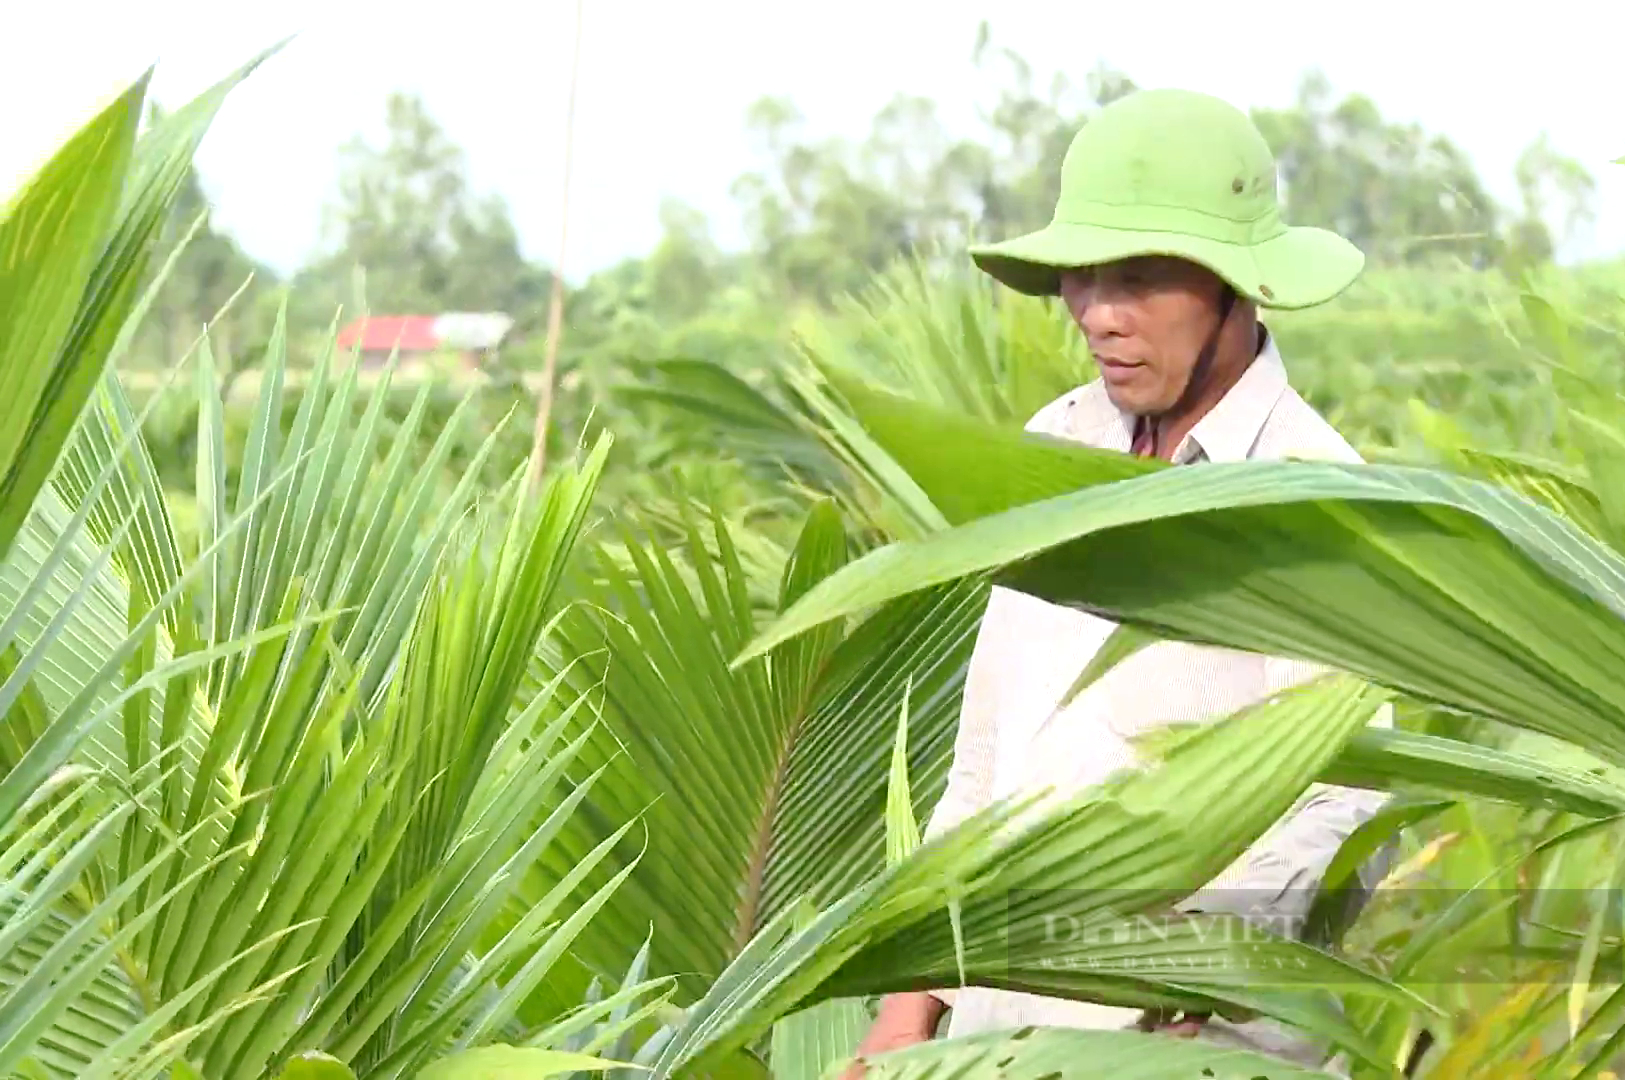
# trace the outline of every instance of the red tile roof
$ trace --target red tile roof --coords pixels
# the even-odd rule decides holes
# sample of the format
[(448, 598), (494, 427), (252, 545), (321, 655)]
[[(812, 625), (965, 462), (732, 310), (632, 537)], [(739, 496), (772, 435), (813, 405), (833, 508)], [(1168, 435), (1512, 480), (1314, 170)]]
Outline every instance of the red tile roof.
[(434, 316), (378, 316), (354, 320), (340, 331), (337, 341), (339, 348), (346, 349), (359, 348), (365, 351), (389, 351), (397, 348), (402, 352), (435, 350), (441, 344)]

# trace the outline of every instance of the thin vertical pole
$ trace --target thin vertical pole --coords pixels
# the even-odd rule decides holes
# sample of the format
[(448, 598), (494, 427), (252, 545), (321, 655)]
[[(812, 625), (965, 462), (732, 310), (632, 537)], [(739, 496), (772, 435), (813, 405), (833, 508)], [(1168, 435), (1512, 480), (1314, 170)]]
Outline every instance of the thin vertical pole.
[(564, 266), (567, 240), (572, 170), (573, 141), (585, 0), (577, 0), (575, 30), (564, 137), (563, 173), (558, 246), (554, 263), (541, 385), (535, 424), (530, 467), (530, 484), (535, 489), (543, 475), (547, 438), (551, 420), (558, 353), (560, 345), (564, 296)]

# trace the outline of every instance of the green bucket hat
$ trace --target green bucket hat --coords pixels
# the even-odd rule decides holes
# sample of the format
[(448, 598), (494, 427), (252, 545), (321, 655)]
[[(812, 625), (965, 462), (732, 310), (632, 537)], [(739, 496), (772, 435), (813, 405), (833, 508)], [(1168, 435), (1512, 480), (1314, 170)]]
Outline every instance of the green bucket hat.
[(1204, 265), (1263, 308), (1306, 308), (1331, 300), (1351, 284), (1364, 267), (1364, 254), (1347, 240), (1324, 229), (1286, 226), (1280, 215), (1274, 157), (1260, 132), (1243, 111), (1209, 95), (1174, 89), (1136, 91), (1099, 110), (1074, 137), (1062, 164), (1060, 192), (1051, 224), (1038, 231), (995, 244), (972, 247), (975, 264), (1008, 287), (1029, 295), (1057, 295), (1062, 271), (1142, 255), (1173, 255)]

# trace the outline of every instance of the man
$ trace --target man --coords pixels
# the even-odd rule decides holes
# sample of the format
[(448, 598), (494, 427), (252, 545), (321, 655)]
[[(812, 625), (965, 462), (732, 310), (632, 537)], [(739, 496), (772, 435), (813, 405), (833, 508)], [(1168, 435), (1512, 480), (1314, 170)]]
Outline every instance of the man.
[[(1036, 233), (973, 250), (977, 266), (1019, 293), (1060, 297), (1087, 339), (1101, 378), (1042, 408), (1028, 429), (1182, 464), (1290, 457), (1359, 461), (1354, 449), (1291, 388), (1275, 343), (1258, 318), (1259, 308), (1304, 308), (1330, 300), (1353, 283), (1365, 258), (1351, 243), (1325, 230), (1286, 227), (1279, 214), (1273, 154), (1245, 113), (1206, 95), (1176, 90), (1137, 91), (1099, 111), (1075, 137), (1063, 162), (1054, 221)], [(1166, 641), (1135, 653), (1062, 709), (1057, 703), (1114, 627), (1109, 622), (1006, 589), (995, 588), (970, 663), (949, 784), (927, 827), (936, 836), (994, 800), (1049, 787), (1065, 792), (1091, 786), (1133, 759), (1131, 737), (1172, 722), (1210, 721), (1320, 673), (1312, 664)], [(1268, 1019), (1237, 1025), (1205, 1016), (1149, 1017), (1132, 1010), (969, 987), (889, 996), (859, 1052), (874, 1053), (930, 1039), (946, 1005), (954, 1006), (948, 1035), (1040, 1025), (1144, 1029), (1240, 1046), (1314, 1066), (1324, 1048)], [(1271, 928), (1300, 925), (1321, 875), (1342, 840), (1381, 803), (1377, 793), (1319, 786), (1215, 881), (1196, 891), (1183, 909), (1269, 915)], [(1368, 887), (1383, 858), (1361, 868)]]

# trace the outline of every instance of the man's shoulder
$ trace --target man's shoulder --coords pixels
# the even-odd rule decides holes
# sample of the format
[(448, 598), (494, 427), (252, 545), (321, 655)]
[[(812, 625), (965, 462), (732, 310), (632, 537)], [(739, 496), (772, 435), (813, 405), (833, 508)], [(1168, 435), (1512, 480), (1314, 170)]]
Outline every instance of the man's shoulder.
[(1040, 408), (1026, 423), (1025, 430), (1029, 432), (1088, 441), (1093, 434), (1117, 418), (1104, 389), (1104, 382), (1098, 378), (1060, 395)]
[[(1249, 458), (1265, 460), (1291, 458), (1361, 464), (1363, 458), (1345, 436), (1290, 385), (1286, 384), (1262, 423)], [(1033, 414), (1024, 427), (1026, 431), (1101, 445), (1122, 421), (1107, 395), (1103, 381), (1097, 378), (1056, 397)]]
[(1327, 462), (1361, 463), (1364, 459), (1343, 434), (1323, 416), (1294, 388), (1289, 385), (1284, 390), (1262, 426), (1251, 457), (1257, 459), (1297, 458)]

